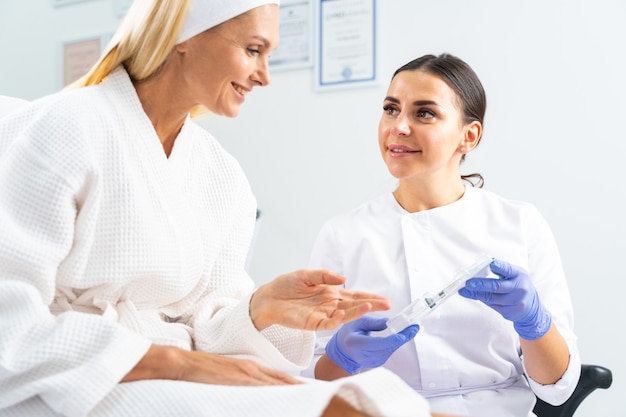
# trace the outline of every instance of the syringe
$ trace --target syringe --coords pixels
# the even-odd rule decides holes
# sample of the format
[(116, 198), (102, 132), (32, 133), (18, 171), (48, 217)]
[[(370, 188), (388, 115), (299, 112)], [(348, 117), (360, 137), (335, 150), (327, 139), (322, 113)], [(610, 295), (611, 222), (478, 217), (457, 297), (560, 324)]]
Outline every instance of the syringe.
[(399, 313), (388, 321), (387, 326), (390, 330), (396, 333), (413, 324), (419, 324), (424, 317), (433, 311), (446, 300), (453, 295), (457, 293), (458, 290), (464, 286), (466, 281), (474, 276), (484, 268), (490, 264), (493, 258), (486, 255), (481, 255), (473, 264), (459, 271), (455, 275), (455, 279), (440, 291), (434, 295), (424, 294), (423, 298), (419, 298), (415, 300)]

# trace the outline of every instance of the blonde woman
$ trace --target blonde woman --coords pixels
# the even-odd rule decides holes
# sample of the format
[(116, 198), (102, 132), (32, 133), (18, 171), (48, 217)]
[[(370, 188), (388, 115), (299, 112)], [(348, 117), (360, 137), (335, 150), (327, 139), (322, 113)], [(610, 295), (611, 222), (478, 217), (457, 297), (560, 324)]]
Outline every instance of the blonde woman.
[(3, 118), (0, 124), (0, 412), (4, 416), (163, 416), (186, 415), (236, 416), (403, 415), (408, 408), (416, 416), (429, 415), (425, 401), (388, 371), (336, 383), (306, 383), (294, 376), (311, 361), (315, 330), (329, 329), (373, 311), (390, 308), (387, 298), (342, 289), (343, 278), (327, 271), (302, 270), (283, 275), (257, 289), (243, 268), (255, 221), (256, 203), (243, 171), (212, 136), (190, 120), (190, 112), (203, 108), (222, 116), (235, 117), (249, 92), (270, 83), (268, 56), (278, 43), (278, 0), (136, 0), (101, 60), (74, 88), (37, 100)]

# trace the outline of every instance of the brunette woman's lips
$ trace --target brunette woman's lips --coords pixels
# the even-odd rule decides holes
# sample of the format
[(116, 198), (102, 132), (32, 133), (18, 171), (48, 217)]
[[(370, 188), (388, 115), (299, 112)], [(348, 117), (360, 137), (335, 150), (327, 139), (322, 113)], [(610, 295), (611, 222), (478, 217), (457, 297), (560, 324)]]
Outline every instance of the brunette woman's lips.
[(392, 145), (388, 146), (388, 148), (389, 153), (390, 151), (391, 156), (408, 156), (408, 155), (420, 152), (420, 151), (413, 149), (403, 145)]

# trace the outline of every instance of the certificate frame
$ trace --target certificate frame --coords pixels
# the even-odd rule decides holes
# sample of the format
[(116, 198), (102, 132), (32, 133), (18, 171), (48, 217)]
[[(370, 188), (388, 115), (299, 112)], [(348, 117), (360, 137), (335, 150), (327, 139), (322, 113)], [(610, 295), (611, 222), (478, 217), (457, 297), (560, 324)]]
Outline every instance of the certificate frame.
[(109, 33), (78, 38), (63, 40), (59, 47), (59, 54), (60, 58), (59, 62), (60, 72), (59, 83), (62, 89), (87, 73), (100, 57), (112, 35)]
[(314, 4), (313, 0), (282, 0), (280, 7), (280, 25), (279, 29), (280, 39), (279, 47), (270, 54), (269, 64), (272, 71), (282, 71), (313, 67), (313, 58), (314, 26), (315, 22), (314, 15)]
[(358, 88), (378, 85), (377, 38), (376, 0), (318, 0), (316, 9), (317, 45), (317, 58), (315, 68), (315, 90), (322, 91), (352, 88)]

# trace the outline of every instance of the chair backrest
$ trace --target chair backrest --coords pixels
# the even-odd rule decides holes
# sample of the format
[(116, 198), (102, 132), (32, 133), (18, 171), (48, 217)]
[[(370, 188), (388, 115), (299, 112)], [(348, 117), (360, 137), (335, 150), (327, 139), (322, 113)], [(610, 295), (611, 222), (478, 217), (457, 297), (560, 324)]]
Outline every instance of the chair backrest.
[(601, 366), (588, 364), (583, 364), (581, 368), (581, 376), (574, 392), (566, 402), (558, 406), (553, 406), (537, 398), (537, 402), (533, 411), (537, 417), (572, 417), (580, 404), (591, 392), (598, 388), (606, 389), (610, 387), (612, 383), (612, 372), (607, 368)]

